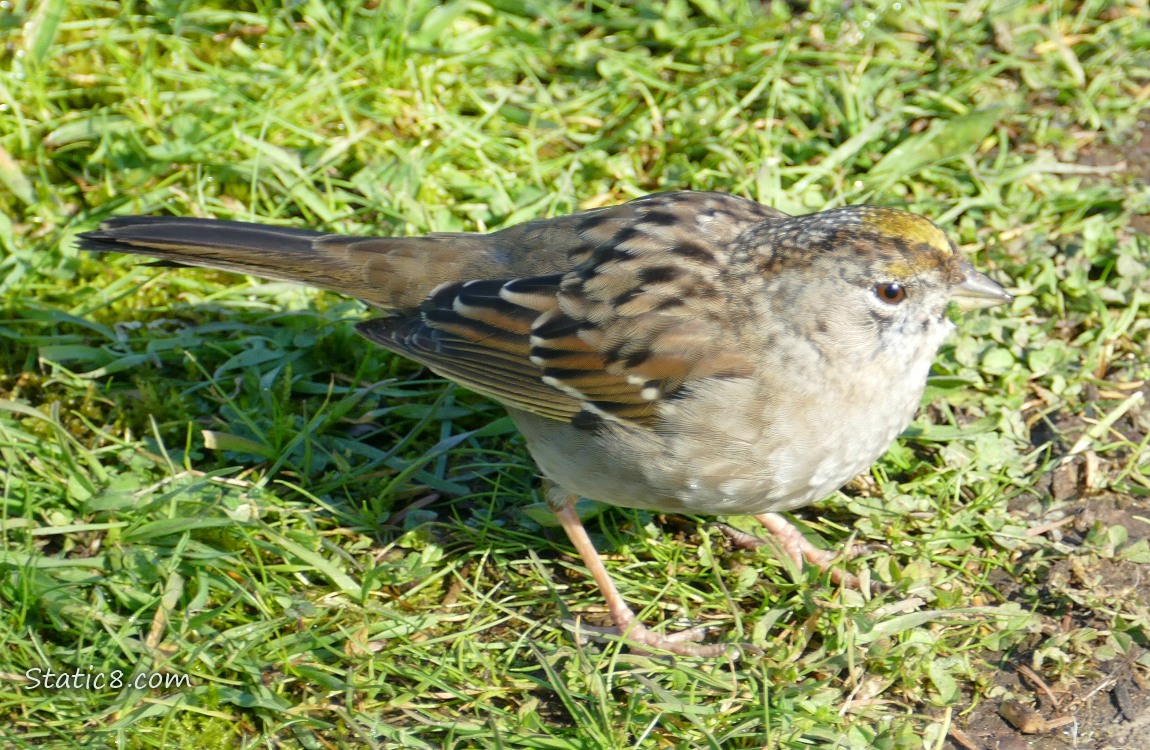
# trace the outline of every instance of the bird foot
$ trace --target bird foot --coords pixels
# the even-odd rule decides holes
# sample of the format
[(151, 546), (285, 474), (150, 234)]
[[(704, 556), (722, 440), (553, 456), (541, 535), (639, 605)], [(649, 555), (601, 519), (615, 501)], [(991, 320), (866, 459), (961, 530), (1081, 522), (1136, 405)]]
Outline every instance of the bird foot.
[[(828, 573), (833, 583), (861, 591), (870, 588), (869, 583), (864, 585), (860, 578), (836, 565), (844, 556), (848, 556), (849, 550), (842, 553), (837, 553), (817, 548), (802, 535), (794, 525), (777, 513), (765, 513), (754, 516), (769, 531), (778, 547), (801, 568), (805, 561)], [(738, 548), (753, 550), (765, 545), (768, 541), (721, 523), (714, 524)]]
[(647, 649), (675, 654), (681, 656), (704, 658), (714, 658), (730, 654), (737, 656), (740, 651), (753, 647), (748, 644), (723, 643), (705, 644), (700, 643), (713, 628), (709, 625), (698, 626), (664, 635), (651, 630), (637, 621), (632, 621), (626, 628), (593, 626), (585, 624), (578, 620), (565, 620), (563, 625), (578, 638), (584, 635), (592, 635), (599, 638), (620, 639), (631, 645), (633, 653), (651, 654)]

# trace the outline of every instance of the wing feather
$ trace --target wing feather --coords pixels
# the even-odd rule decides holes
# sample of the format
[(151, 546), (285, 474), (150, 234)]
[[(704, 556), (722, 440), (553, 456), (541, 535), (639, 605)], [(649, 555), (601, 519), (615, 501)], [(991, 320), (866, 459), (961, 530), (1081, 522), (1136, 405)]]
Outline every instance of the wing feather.
[(686, 194), (682, 197), (633, 201), (627, 224), (620, 221), (619, 211), (588, 212), (573, 229), (589, 249), (584, 260), (569, 272), (512, 279), (484, 279), (442, 284), (430, 293), (417, 317), (382, 318), (360, 324), (359, 330), (371, 339), (508, 406), (558, 420), (580, 424), (584, 414), (650, 427), (656, 422), (660, 404), (701, 378), (750, 376), (754, 362), (733, 341), (745, 311), (728, 293), (728, 249), (744, 228), (779, 215), (755, 204), (715, 194)]

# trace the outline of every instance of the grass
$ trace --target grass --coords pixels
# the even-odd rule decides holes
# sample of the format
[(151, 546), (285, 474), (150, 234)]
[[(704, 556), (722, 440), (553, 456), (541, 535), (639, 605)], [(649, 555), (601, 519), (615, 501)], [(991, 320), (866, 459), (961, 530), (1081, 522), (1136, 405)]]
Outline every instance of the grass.
[[(0, 11), (0, 742), (4, 747), (807, 748), (957, 747), (956, 727), (978, 742), (1004, 699), (1037, 700), (1015, 667), (1029, 665), (1079, 718), (1082, 741), (1111, 731), (1075, 696), (1145, 672), (1147, 638), (1147, 422), (1149, 255), (1146, 157), (1133, 136), (1150, 107), (1150, 14), (1145, 1), (799, 4), (738, 2), (455, 2), (142, 3), (15, 1)], [(519, 438), (497, 406), (374, 348), (351, 331), (363, 305), (325, 293), (211, 272), (142, 268), (134, 258), (80, 256), (72, 238), (110, 214), (174, 212), (385, 234), (491, 229), (671, 188), (725, 189), (796, 213), (859, 202), (904, 206), (938, 220), (979, 267), (1011, 283), (1018, 298), (1009, 310), (969, 316), (939, 358), (917, 422), (869, 473), (798, 519), (824, 545), (862, 544), (861, 565), (889, 589), (867, 598), (762, 553), (734, 551), (706, 520), (609, 509), (589, 525), (625, 594), (649, 624), (716, 623), (722, 637), (760, 645), (762, 657), (708, 661), (637, 656), (616, 643), (580, 643), (562, 625), (576, 616), (602, 618), (602, 602), (562, 535), (542, 524), (534, 470)], [(34, 669), (95, 675), (186, 675), (179, 689), (43, 689), (27, 676)]]

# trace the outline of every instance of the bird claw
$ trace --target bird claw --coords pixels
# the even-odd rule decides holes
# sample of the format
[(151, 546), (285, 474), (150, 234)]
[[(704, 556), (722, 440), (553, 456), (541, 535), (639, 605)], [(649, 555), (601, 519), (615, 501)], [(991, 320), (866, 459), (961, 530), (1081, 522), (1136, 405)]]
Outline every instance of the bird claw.
[(705, 523), (705, 528), (719, 530), (736, 548), (746, 551), (754, 551), (767, 544), (767, 541), (750, 533), (742, 531), (726, 523), (716, 522)]
[[(877, 593), (878, 589), (869, 579), (865, 581), (836, 565), (845, 557), (850, 557), (850, 549), (837, 553), (815, 547), (788, 521), (776, 513), (765, 513), (754, 516), (772, 535), (774, 544), (801, 569), (804, 563), (809, 563), (828, 573), (832, 582), (858, 591)], [(736, 547), (746, 550), (755, 550), (771, 542), (723, 523), (716, 522), (708, 525), (721, 531)]]
[(759, 652), (757, 648), (749, 644), (735, 643), (700, 644), (714, 626), (702, 625), (664, 635), (651, 630), (634, 620), (624, 631), (614, 626), (594, 626), (585, 624), (577, 620), (563, 620), (564, 627), (572, 633), (581, 644), (587, 642), (585, 636), (591, 636), (598, 640), (621, 640), (630, 645), (633, 652), (642, 655), (657, 655), (651, 651), (671, 653), (675, 655), (702, 658), (715, 658), (727, 655), (737, 659), (744, 651)]

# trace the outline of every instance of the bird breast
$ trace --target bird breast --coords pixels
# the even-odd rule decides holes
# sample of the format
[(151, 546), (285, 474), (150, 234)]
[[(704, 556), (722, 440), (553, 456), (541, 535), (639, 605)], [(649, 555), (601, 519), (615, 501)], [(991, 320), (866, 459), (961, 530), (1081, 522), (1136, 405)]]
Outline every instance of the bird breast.
[[(753, 514), (794, 509), (826, 497), (873, 463), (911, 421), (924, 387), (929, 360), (885, 378), (857, 377), (832, 384), (817, 377), (807, 379), (755, 377), (704, 380), (685, 394), (660, 406), (660, 425), (655, 431), (608, 421), (593, 433), (522, 412), (511, 412), (543, 474), (569, 492), (615, 505), (663, 511), (709, 514)], [(838, 388), (838, 396), (829, 397), (827, 388)]]

